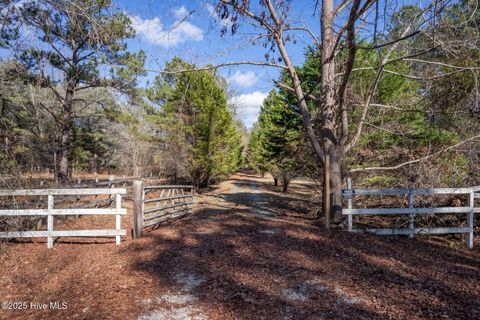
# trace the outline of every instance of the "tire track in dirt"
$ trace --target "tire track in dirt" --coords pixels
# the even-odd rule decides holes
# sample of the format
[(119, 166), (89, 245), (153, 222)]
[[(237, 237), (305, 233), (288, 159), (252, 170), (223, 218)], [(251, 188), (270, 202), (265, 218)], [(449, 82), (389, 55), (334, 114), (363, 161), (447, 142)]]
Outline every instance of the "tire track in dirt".
[[(138, 317), (138, 320), (201, 320), (208, 319), (198, 304), (198, 298), (193, 291), (206, 280), (196, 275), (179, 272), (173, 276), (180, 288), (179, 290), (168, 290), (154, 301), (148, 300), (142, 302), (146, 305), (163, 305), (149, 312)], [(229, 180), (221, 183), (220, 186), (221, 194), (214, 197), (208, 197), (203, 199), (203, 203), (212, 207), (223, 208), (238, 208), (238, 203), (242, 203), (244, 208), (248, 209), (248, 213), (240, 212), (232, 212), (236, 215), (266, 219), (276, 219), (271, 217), (272, 213), (262, 209), (257, 204), (267, 201), (263, 195), (261, 188), (257, 181), (250, 181), (240, 186), (237, 180)], [(265, 229), (258, 232), (271, 235), (276, 233), (277, 230)], [(202, 232), (195, 232), (195, 234), (208, 234), (207, 230)], [(295, 294), (292, 299), (296, 300)], [(224, 214), (228, 214), (227, 210)]]

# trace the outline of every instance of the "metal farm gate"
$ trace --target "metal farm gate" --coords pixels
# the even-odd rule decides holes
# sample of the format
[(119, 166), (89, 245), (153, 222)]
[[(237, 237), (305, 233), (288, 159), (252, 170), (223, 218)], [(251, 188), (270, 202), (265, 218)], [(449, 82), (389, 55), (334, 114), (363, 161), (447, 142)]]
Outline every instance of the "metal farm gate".
[(134, 181), (133, 186), (134, 190), (133, 201), (133, 236), (135, 239), (141, 237), (144, 229), (154, 228), (165, 222), (174, 220), (192, 212), (194, 201), (194, 190), (192, 185), (167, 185), (143, 186), (143, 181)]

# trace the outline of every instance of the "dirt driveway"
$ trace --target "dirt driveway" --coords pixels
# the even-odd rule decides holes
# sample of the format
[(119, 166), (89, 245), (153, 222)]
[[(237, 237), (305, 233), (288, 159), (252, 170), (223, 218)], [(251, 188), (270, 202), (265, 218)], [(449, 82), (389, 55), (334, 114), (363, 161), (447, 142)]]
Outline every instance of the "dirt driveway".
[(213, 319), (480, 319), (480, 250), (476, 249), (450, 248), (443, 242), (425, 238), (392, 238), (352, 234), (340, 231), (327, 232), (317, 226), (307, 197), (314, 185), (304, 181), (293, 183), (291, 193), (283, 194), (271, 185), (271, 180), (244, 173), (233, 176), (210, 192), (198, 197), (195, 213), (181, 220), (148, 233), (138, 241), (128, 240), (118, 247), (111, 243), (58, 243), (53, 250), (47, 250), (44, 243), (8, 244), (0, 257), (1, 278), (0, 283), (0, 301), (67, 301), (67, 310), (1, 310), (0, 318), (42, 319)]

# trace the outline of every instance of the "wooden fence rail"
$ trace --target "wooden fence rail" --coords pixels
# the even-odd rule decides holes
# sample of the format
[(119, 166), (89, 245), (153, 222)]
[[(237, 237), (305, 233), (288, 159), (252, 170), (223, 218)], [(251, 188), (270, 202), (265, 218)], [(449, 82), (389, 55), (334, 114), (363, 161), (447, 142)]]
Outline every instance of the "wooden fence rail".
[[(126, 188), (81, 188), (76, 189), (36, 189), (14, 190), (0, 190), (0, 197), (31, 196), (47, 196), (47, 209), (8, 209), (0, 210), (0, 216), (10, 217), (23, 216), (47, 216), (47, 231), (10, 231), (0, 232), (0, 238), (37, 237), (47, 237), (47, 247), (52, 249), (55, 237), (104, 237), (115, 236), (117, 245), (121, 243), (121, 236), (126, 236), (126, 230), (121, 228), (121, 216), (126, 214), (127, 210), (122, 207), (122, 195), (126, 194)], [(116, 215), (115, 229), (103, 230), (54, 230), (54, 216), (67, 216), (69, 215)], [(115, 208), (106, 209), (66, 208), (54, 208), (54, 204), (55, 196), (88, 196), (90, 195), (102, 195), (115, 196)]]
[[(133, 237), (136, 239), (142, 236), (143, 229), (157, 226), (164, 222), (179, 218), (191, 212), (194, 204), (194, 193), (193, 186), (187, 185), (162, 185), (144, 186), (142, 181), (135, 181), (133, 184), (134, 188), (133, 205)], [(153, 198), (146, 198), (146, 195), (154, 193)]]
[[(164, 177), (155, 177), (152, 175), (140, 177), (136, 177), (115, 175), (110, 175), (106, 177), (104, 176), (99, 177), (97, 176), (93, 177), (89, 176), (72, 178), (69, 182), (60, 186), (62, 188), (87, 188), (96, 187), (94, 188), (103, 187), (122, 187), (124, 188), (132, 186), (133, 181), (141, 179), (161, 182), (168, 181), (168, 179)], [(34, 188), (55, 188), (58, 184), (54, 177), (43, 177), (35, 178), (28, 178), (28, 186)], [(2, 176), (0, 180), (2, 183), (2, 188), (7, 189), (21, 188), (15, 183), (22, 179), (11, 176)]]
[[(347, 208), (342, 210), (342, 214), (347, 215), (347, 227), (349, 231), (358, 232), (370, 232), (383, 235), (407, 235), (412, 238), (417, 234), (444, 234), (455, 233), (468, 234), (467, 241), (468, 248), (473, 248), (474, 232), (474, 213), (480, 213), (480, 208), (475, 207), (475, 199), (480, 197), (480, 187), (462, 188), (429, 188), (409, 189), (405, 188), (401, 189), (353, 189), (351, 179), (347, 179), (347, 189), (343, 189), (343, 196), (347, 201)], [(355, 229), (353, 226), (353, 215), (401, 215), (403, 214), (409, 215), (408, 228), (398, 229), (399, 228), (385, 229)], [(459, 227), (415, 228), (415, 215), (434, 214), (444, 214), (447, 213), (467, 214), (467, 227)], [(353, 201), (356, 196), (403, 196), (408, 195), (408, 207), (396, 208), (353, 208)], [(415, 207), (415, 195), (467, 195), (467, 206), (461, 207)]]

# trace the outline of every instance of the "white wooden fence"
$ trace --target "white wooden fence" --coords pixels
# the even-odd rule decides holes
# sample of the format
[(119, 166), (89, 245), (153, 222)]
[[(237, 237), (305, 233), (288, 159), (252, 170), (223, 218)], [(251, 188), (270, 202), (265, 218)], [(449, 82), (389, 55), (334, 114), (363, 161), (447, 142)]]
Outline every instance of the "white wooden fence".
[[(47, 216), (47, 230), (43, 231), (8, 231), (0, 232), (0, 238), (39, 237), (47, 237), (47, 244), (48, 248), (53, 248), (54, 237), (103, 237), (116, 236), (116, 244), (120, 244), (122, 236), (126, 236), (126, 230), (121, 228), (121, 216), (126, 214), (127, 210), (122, 208), (122, 195), (126, 194), (126, 188), (78, 188), (76, 189), (36, 189), (14, 190), (0, 190), (0, 197), (31, 196), (46, 196), (48, 200), (47, 209), (8, 209), (0, 210), (0, 216), (12, 217), (23, 216)], [(116, 215), (115, 229), (101, 230), (54, 230), (54, 216), (68, 216), (71, 215)], [(102, 195), (115, 196), (115, 208), (97, 209), (99, 208), (54, 208), (54, 204), (55, 196), (89, 196), (91, 195)]]
[[(194, 204), (194, 190), (192, 185), (167, 185), (143, 186), (143, 181), (135, 181), (133, 185), (134, 186), (133, 207), (133, 235), (135, 239), (141, 237), (144, 228), (149, 228), (154, 227), (164, 222), (179, 218), (191, 212)], [(148, 197), (147, 194), (153, 194), (153, 196)]]
[[(347, 201), (347, 208), (342, 210), (342, 214), (347, 215), (348, 230), (355, 232), (370, 232), (383, 235), (407, 235), (412, 238), (415, 234), (449, 234), (453, 233), (468, 234), (467, 239), (467, 244), (468, 248), (473, 248), (474, 232), (474, 213), (480, 213), (480, 208), (475, 206), (475, 199), (480, 197), (480, 187), (464, 188), (434, 188), (412, 189), (403, 188), (401, 189), (353, 189), (351, 179), (347, 179), (347, 189), (343, 189), (343, 196)], [(353, 225), (353, 215), (402, 215), (408, 215), (408, 228), (374, 229), (355, 229)], [(444, 213), (461, 214), (466, 214), (467, 227), (442, 227), (429, 228), (415, 227), (415, 216), (429, 214), (446, 214)], [(396, 208), (353, 208), (353, 199), (358, 196), (408, 196), (408, 207)], [(415, 207), (415, 195), (467, 195), (467, 206), (459, 207)]]

